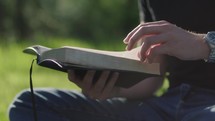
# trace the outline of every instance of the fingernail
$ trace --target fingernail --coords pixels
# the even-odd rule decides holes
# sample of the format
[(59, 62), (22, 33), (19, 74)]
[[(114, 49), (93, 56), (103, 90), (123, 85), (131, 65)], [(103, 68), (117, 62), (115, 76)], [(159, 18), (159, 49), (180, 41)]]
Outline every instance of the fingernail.
[(127, 44), (127, 40), (125, 39), (122, 41), (126, 44)]

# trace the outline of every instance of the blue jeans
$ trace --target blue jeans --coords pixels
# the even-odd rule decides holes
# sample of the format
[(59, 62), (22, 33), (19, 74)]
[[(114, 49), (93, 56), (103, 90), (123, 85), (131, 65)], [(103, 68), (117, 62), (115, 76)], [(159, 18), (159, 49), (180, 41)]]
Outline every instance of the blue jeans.
[[(47, 89), (35, 89), (36, 105), (38, 116), (39, 121), (215, 121), (215, 90), (208, 90), (204, 89), (194, 88), (187, 84), (183, 84), (175, 88), (169, 89), (167, 93), (160, 97), (156, 97), (145, 100), (128, 100), (121, 98), (117, 98), (109, 99), (104, 101), (92, 100), (79, 93), (67, 90)], [(30, 94), (29, 90), (25, 90), (18, 95), (15, 99), (11, 105), (9, 109), (9, 113), (10, 121), (33, 121), (32, 106)]]

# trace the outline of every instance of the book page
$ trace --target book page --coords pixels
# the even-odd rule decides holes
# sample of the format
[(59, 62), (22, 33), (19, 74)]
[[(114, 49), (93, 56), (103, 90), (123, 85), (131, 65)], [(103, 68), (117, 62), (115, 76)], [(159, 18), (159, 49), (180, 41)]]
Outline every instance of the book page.
[(138, 50), (139, 52), (140, 47), (132, 49), (133, 50), (127, 51), (113, 51), (99, 50), (95, 49), (83, 48), (77, 47), (65, 46), (62, 48), (71, 48), (83, 51), (92, 52), (94, 53), (107, 55), (112, 56), (126, 58), (134, 60), (138, 60), (139, 62), (138, 54)]
[[(67, 46), (63, 48), (70, 49), (80, 50), (79, 55), (80, 54), (81, 54), (80, 52), (83, 51), (89, 54), (80, 55), (77, 60), (78, 61), (82, 60), (83, 56), (88, 58), (88, 60), (85, 60), (84, 63), (88, 63), (89, 65), (93, 65), (96, 67), (105, 67), (104, 61), (109, 61), (107, 66), (110, 66), (118, 68), (118, 69), (138, 71), (139, 72), (143, 72), (155, 74), (160, 74), (159, 65), (158, 63), (148, 64), (150, 63), (144, 63), (140, 62), (139, 57), (138, 59), (138, 54), (140, 47), (135, 48), (129, 51), (108, 51), (92, 49), (85, 48), (73, 47), (71, 47)], [(95, 58), (99, 58), (99, 60), (95, 60)], [(111, 56), (109, 58), (105, 55)], [(69, 54), (71, 51), (67, 53), (68, 56)], [(97, 54), (96, 57), (93, 53)], [(71, 58), (72, 61), (75, 58)], [(114, 61), (110, 60), (112, 59), (116, 60)], [(114, 58), (111, 58), (112, 55)], [(107, 67), (110, 68), (112, 67)]]

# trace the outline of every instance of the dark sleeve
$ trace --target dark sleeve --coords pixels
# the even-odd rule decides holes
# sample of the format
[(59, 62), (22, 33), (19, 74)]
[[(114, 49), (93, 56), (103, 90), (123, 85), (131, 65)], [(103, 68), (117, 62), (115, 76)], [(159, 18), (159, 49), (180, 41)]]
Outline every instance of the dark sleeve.
[(140, 21), (143, 22), (148, 22), (153, 21), (154, 17), (153, 18), (152, 10), (149, 4), (149, 1), (147, 0), (138, 0), (139, 11)]

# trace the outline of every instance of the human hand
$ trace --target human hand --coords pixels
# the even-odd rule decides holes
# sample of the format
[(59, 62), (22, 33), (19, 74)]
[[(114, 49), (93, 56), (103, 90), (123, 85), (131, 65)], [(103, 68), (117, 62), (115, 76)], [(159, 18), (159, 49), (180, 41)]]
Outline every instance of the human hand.
[(208, 46), (204, 41), (203, 36), (205, 35), (201, 34), (197, 34), (192, 32), (187, 31), (172, 24), (166, 21), (155, 21), (157, 22), (152, 22), (141, 24), (134, 29), (134, 30), (130, 32), (124, 40), (124, 43), (127, 44), (127, 50), (131, 50), (138, 41), (143, 40), (143, 43), (139, 53), (140, 60), (143, 61), (147, 60), (148, 62), (152, 62), (156, 61), (156, 57), (166, 54), (167, 55), (174, 56), (180, 59), (185, 60), (207, 59), (209, 55), (209, 51), (210, 51)]
[[(119, 87), (115, 87), (114, 85), (118, 78), (119, 74), (120, 73), (115, 72), (112, 74), (110, 74), (110, 71), (103, 71), (98, 79), (99, 80), (93, 81), (96, 71), (91, 70), (87, 71), (85, 75), (82, 80), (78, 75), (76, 75), (74, 70), (69, 70), (68, 73), (68, 79), (74, 83), (82, 89), (83, 94), (84, 94), (89, 97), (93, 99), (105, 100), (105, 99), (117, 96), (119, 92), (120, 88)], [(94, 82), (96, 83), (93, 83)]]

